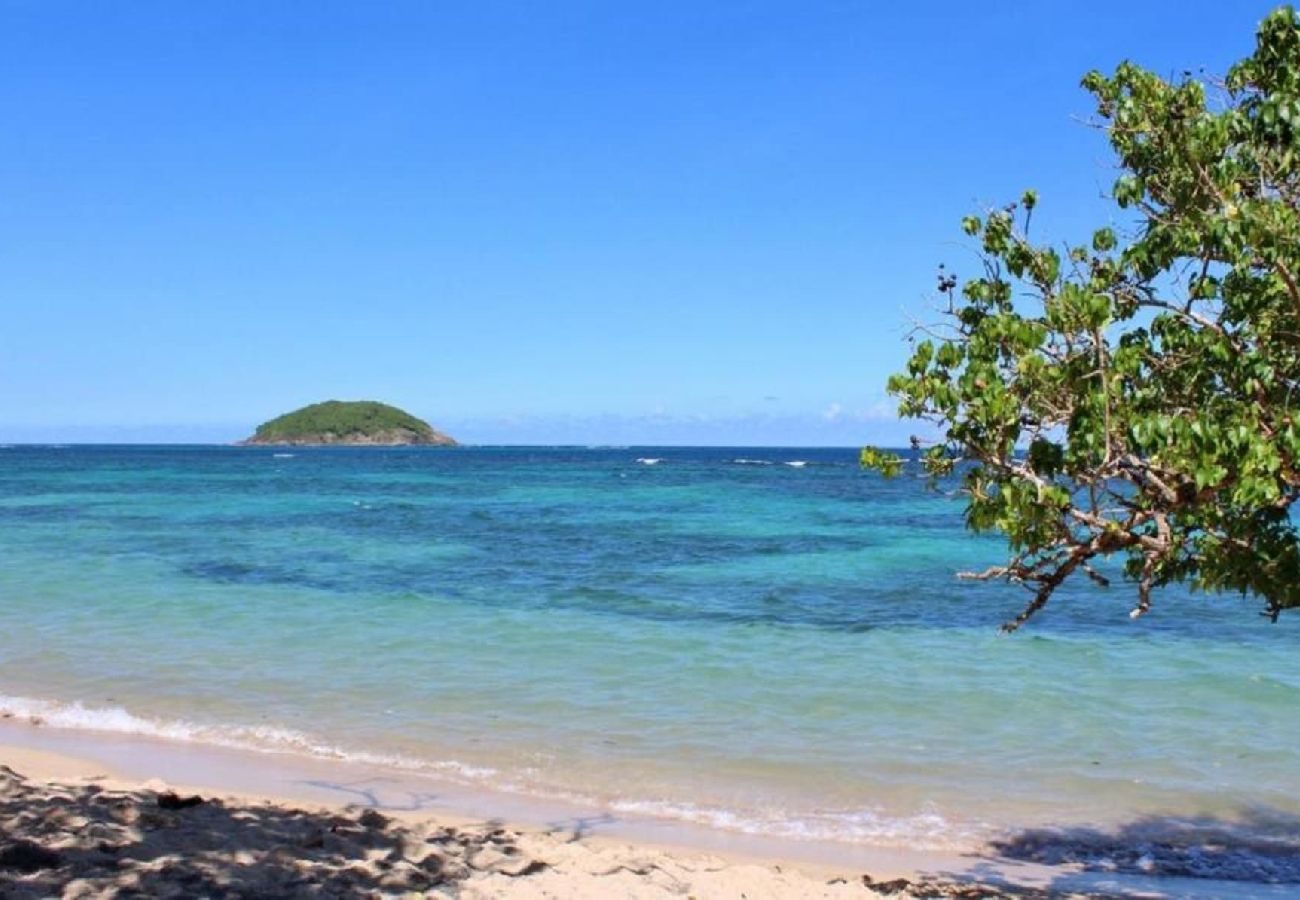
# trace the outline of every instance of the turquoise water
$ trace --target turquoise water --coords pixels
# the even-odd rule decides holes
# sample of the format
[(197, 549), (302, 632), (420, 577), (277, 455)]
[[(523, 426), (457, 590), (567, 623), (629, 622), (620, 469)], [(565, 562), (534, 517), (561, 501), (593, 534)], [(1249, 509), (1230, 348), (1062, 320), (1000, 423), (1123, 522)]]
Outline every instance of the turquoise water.
[(1024, 602), (1020, 589), (958, 581), (952, 573), (998, 560), (999, 544), (963, 532), (959, 504), (908, 476), (888, 483), (856, 469), (853, 450), (483, 448), (479, 450), (77, 447), (0, 449), (0, 709), (70, 727), (136, 731), (271, 750), (363, 759), (516, 790), (761, 833), (951, 848), (1039, 824), (1114, 826), (1154, 817), (1210, 817), (1242, 829), (1293, 829), (1300, 810), (1300, 670), (1294, 653), (1300, 616), (1270, 626), (1247, 600), (1164, 593), (1149, 618), (1130, 622), (1131, 592), (1067, 589), (1027, 631), (1005, 638), (995, 628)]

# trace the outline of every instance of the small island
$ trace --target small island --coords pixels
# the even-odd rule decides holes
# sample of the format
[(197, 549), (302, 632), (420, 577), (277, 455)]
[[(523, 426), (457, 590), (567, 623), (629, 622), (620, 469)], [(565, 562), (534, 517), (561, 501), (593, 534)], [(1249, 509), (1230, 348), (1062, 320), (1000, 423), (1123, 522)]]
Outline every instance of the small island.
[(374, 401), (343, 401), (332, 400), (310, 405), (267, 421), (258, 427), (254, 435), (241, 443), (245, 445), (282, 445), (403, 446), (408, 445), (457, 446), (454, 439), (434, 429), (426, 422), (392, 406)]

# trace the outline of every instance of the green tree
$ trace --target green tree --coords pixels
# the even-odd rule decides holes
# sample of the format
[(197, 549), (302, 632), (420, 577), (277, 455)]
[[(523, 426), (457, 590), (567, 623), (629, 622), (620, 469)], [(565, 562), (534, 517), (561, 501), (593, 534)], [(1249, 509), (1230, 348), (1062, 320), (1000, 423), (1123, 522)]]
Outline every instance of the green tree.
[[(1294, 9), (1283, 6), (1260, 23), (1254, 54), (1234, 65), (1219, 85), (1189, 76), (1169, 81), (1126, 61), (1109, 77), (1094, 71), (1083, 78), (1119, 162), (1113, 197), (1133, 228), (1099, 228), (1086, 244), (1057, 248), (1031, 240), (1028, 226), (1038, 198), (1032, 191), (1010, 206), (963, 220), (963, 230), (979, 242), (982, 272), (963, 283), (940, 269), (941, 324), (915, 333), (908, 368), (888, 381), (902, 416), (930, 421), (943, 437), (922, 455), (930, 475), (961, 477), (969, 528), (1004, 533), (1010, 545), (1009, 561), (969, 577), (1010, 580), (1032, 592), (1026, 607), (1003, 629), (1013, 631), (1043, 607), (1063, 581), (1085, 575), (1105, 585), (1098, 561), (1118, 556), (1126, 579), (1136, 584), (1135, 617), (1150, 609), (1154, 589), (1180, 581), (1202, 591), (1234, 591), (1258, 599), (1269, 618), (1300, 604), (1300, 547), (1289, 509), (1300, 494), (1300, 24)], [(890, 475), (901, 468), (898, 456), (867, 447), (862, 464)]]

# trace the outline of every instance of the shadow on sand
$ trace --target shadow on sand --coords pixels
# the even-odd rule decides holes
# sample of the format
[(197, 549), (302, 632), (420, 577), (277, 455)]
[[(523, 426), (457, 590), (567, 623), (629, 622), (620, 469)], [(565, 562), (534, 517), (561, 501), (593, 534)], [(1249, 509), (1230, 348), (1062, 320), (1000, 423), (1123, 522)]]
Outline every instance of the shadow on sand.
[[(111, 791), (92, 782), (58, 786), (29, 780), (0, 765), (0, 898), (161, 897), (265, 898), (290, 897), (371, 897), (409, 894), (454, 897), (467, 880), (481, 876), (527, 877), (550, 867), (529, 854), (519, 835), (492, 821), (457, 827), (394, 820), (373, 808), (423, 810), (437, 798), (426, 794), (383, 796), (371, 782), (320, 784), (356, 802), (355, 808), (342, 812), (303, 810), (259, 802), (228, 806), (219, 800), (149, 790)], [(920, 878), (875, 882), (868, 876), (833, 879), (830, 883), (855, 883), (889, 896), (946, 898), (1108, 896), (1210, 897), (1300, 897), (1300, 818), (1271, 810), (1253, 810), (1232, 818), (1145, 818), (1108, 830), (1085, 828), (1028, 830), (992, 844), (986, 857)], [(612, 821), (599, 815), (550, 823), (553, 840), (576, 843)]]
[(1144, 817), (1110, 831), (1088, 828), (1027, 831), (992, 846), (995, 851), (1005, 857), (1054, 865), (1073, 863), (1088, 869), (1134, 874), (1271, 883), (1300, 884), (1300, 817), (1268, 809), (1251, 809), (1232, 819), (1208, 817)]
[[(522, 876), (546, 867), (521, 853), (514, 834), (492, 823), (460, 829), (397, 822), (372, 809), (338, 813), (301, 810), (265, 804), (227, 806), (219, 800), (149, 791), (110, 791), (92, 784), (53, 787), (27, 779), (0, 765), (0, 898), (109, 896), (257, 898), (276, 897), (360, 897), (434, 891), (454, 896), (458, 884), (475, 872)], [(413, 807), (430, 799), (412, 797)]]
[[(1270, 809), (1251, 809), (1231, 818), (1150, 816), (1108, 830), (1088, 827), (1027, 830), (989, 844), (986, 857), (959, 871), (931, 872), (936, 884), (966, 881), (1003, 889), (1010, 895), (1054, 897), (1145, 897), (1232, 898), (1300, 896), (1300, 817)], [(916, 895), (925, 896), (925, 880), (914, 885)]]

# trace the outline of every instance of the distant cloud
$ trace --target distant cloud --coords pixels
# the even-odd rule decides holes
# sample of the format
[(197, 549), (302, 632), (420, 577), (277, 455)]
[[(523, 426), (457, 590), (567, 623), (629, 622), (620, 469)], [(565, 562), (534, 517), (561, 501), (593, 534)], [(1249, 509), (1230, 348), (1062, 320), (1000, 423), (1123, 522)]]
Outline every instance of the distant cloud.
[(836, 422), (843, 416), (843, 408), (841, 404), (837, 402), (832, 402), (826, 410), (822, 414), (822, 418), (828, 422)]
[(874, 402), (862, 415), (863, 420), (896, 420), (898, 416), (897, 403), (890, 398), (885, 397)]

